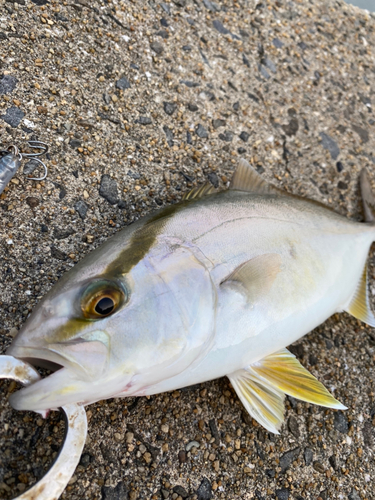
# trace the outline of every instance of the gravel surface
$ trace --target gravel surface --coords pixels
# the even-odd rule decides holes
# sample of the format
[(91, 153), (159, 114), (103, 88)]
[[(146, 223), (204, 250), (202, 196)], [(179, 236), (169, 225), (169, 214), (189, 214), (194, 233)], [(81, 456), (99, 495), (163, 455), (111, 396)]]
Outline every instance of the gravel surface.
[[(247, 158), (262, 176), (288, 191), (322, 201), (344, 215), (362, 220), (357, 175), (365, 165), (375, 183), (375, 148), (373, 107), (375, 96), (375, 18), (339, 1), (320, 0), (230, 1), (191, 0), (157, 1), (81, 0), (0, 0), (0, 148), (16, 143), (24, 148), (27, 139), (39, 139), (49, 144), (47, 180), (30, 182), (20, 170), (0, 197), (1, 226), (0, 341), (2, 353), (38, 301), (68, 268), (122, 227), (158, 208), (178, 201), (187, 190), (207, 180), (221, 189), (228, 183), (239, 157)], [(285, 420), (280, 436), (271, 436), (247, 415), (226, 378), (149, 398), (114, 399), (88, 406), (89, 436), (82, 459), (62, 498), (115, 500), (188, 499), (374, 499), (375, 393), (374, 382), (375, 332), (346, 314), (336, 315), (290, 349), (349, 409), (339, 413), (288, 399)], [(2, 381), (2, 409), (0, 413), (0, 497), (10, 499), (44, 474), (61, 444), (65, 422), (55, 411), (44, 421), (37, 415), (12, 411), (5, 399), (17, 384)], [(26, 168), (36, 176), (40, 171), (33, 163)], [(373, 265), (369, 276), (375, 278)]]

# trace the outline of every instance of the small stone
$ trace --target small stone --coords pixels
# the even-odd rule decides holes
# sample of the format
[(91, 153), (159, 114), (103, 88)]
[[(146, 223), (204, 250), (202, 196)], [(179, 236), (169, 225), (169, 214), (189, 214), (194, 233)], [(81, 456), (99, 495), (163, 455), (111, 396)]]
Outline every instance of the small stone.
[(290, 137), (296, 135), (297, 132), (299, 128), (298, 118), (292, 118), (287, 125), (282, 125), (282, 129), (283, 129), (286, 135)]
[(157, 36), (161, 36), (163, 39), (167, 39), (169, 38), (169, 34), (167, 30), (161, 30), (154, 34)]
[(152, 42), (150, 45), (151, 49), (157, 54), (159, 55), (164, 51), (164, 47), (163, 47), (162, 43), (158, 42)]
[(75, 209), (78, 213), (82, 220), (85, 219), (88, 209), (88, 207), (86, 203), (82, 200), (78, 200), (75, 204), (74, 207)]
[(169, 425), (167, 424), (163, 424), (161, 427), (161, 431), (164, 433), (168, 433), (169, 431)]
[(226, 28), (224, 26), (219, 20), (214, 20), (212, 24), (213, 24), (214, 28), (220, 33), (225, 35), (230, 34), (232, 33)]
[(61, 260), (66, 260), (67, 258), (67, 257), (66, 253), (65, 253), (54, 246), (51, 246), (51, 256), (56, 259)]
[(313, 468), (320, 473), (324, 474), (326, 469), (325, 468), (319, 461), (315, 461), (313, 464)]
[(215, 119), (213, 120), (212, 121), (212, 125), (214, 129), (216, 129), (222, 127), (226, 125), (226, 121), (221, 119)]
[(127, 432), (125, 436), (126, 443), (130, 444), (130, 442), (131, 444), (134, 438), (134, 433), (132, 432)]
[(346, 416), (343, 412), (339, 411), (334, 414), (334, 425), (335, 429), (339, 431), (341, 433), (347, 433), (348, 431), (348, 421)]
[(169, 102), (163, 102), (163, 106), (164, 110), (167, 115), (171, 115), (175, 112), (177, 108), (177, 104)]
[(340, 150), (335, 140), (333, 139), (327, 134), (323, 132), (320, 132), (321, 142), (323, 148), (329, 151), (332, 159), (335, 161), (340, 153)]
[(312, 463), (313, 457), (313, 452), (310, 448), (306, 448), (304, 451), (304, 458), (306, 466), (308, 466)]
[(352, 130), (358, 134), (361, 139), (363, 143), (367, 143), (369, 140), (369, 135), (368, 131), (354, 124), (351, 125)]
[(266, 471), (265, 471), (267, 476), (272, 479), (275, 478), (276, 474), (275, 470), (271, 469), (266, 469)]
[(161, 18), (160, 20), (160, 24), (164, 27), (169, 27), (169, 23), (168, 22), (165, 18)]
[(189, 442), (185, 447), (185, 449), (188, 453), (193, 447), (198, 448), (200, 447), (200, 444), (196, 441), (193, 441)]
[(185, 451), (184, 450), (180, 450), (178, 454), (178, 457), (180, 464), (186, 463), (187, 459), (187, 455)]
[(39, 204), (40, 203), (38, 198), (32, 197), (27, 197), (25, 201), (30, 207), (32, 209), (36, 208)]
[(258, 67), (258, 69), (261, 74), (266, 80), (270, 79), (270, 76), (265, 67), (263, 64), (259, 64)]
[(41, 166), (39, 162), (38, 162), (34, 159), (32, 159), (26, 162), (23, 168), (23, 174), (27, 176), (31, 175), (34, 171), (37, 168)]
[(122, 76), (119, 80), (116, 81), (116, 88), (117, 88), (121, 90), (125, 90), (131, 88), (131, 85), (129, 81), (126, 77)]
[(47, 114), (48, 112), (48, 108), (44, 106), (37, 106), (37, 110), (39, 114)]
[(164, 489), (161, 489), (161, 491), (163, 499), (168, 499), (169, 497), (169, 491)]
[(91, 460), (91, 455), (87, 453), (86, 453), (82, 455), (79, 463), (84, 467), (86, 467), (90, 464)]
[(331, 466), (334, 470), (337, 470), (338, 468), (337, 458), (336, 455), (333, 455), (329, 457), (329, 462)]
[(72, 139), (69, 141), (69, 145), (74, 149), (80, 147), (81, 147), (81, 141), (77, 139)]
[(183, 47), (182, 45), (182, 50), (183, 50), (187, 52), (191, 51), (192, 49), (193, 48), (189, 45), (184, 45)]
[(287, 488), (283, 488), (279, 490), (276, 490), (276, 496), (278, 500), (288, 500), (289, 498), (289, 491)]
[(187, 106), (190, 111), (194, 112), (198, 111), (198, 106), (196, 104), (192, 103), (188, 103), (188, 105)]
[(18, 329), (16, 327), (12, 327), (9, 332), (8, 335), (13, 338), (16, 337), (17, 333), (18, 333)]
[(290, 416), (288, 420), (288, 427), (291, 433), (297, 438), (298, 438), (300, 434), (297, 420), (294, 416)]
[(136, 121), (136, 123), (138, 123), (142, 125), (148, 125), (152, 123), (152, 121), (150, 117), (140, 116)]
[(348, 188), (348, 184), (342, 181), (339, 181), (337, 187), (339, 188), (337, 189), (343, 190), (347, 190)]
[(211, 0), (203, 0), (203, 3), (204, 5), (209, 11), (214, 12), (218, 12), (220, 9), (215, 3), (210, 1)]
[(343, 171), (344, 167), (342, 163), (343, 162), (338, 161), (336, 164), (337, 173), (338, 171), (339, 173)]
[(5, 115), (0, 115), (0, 118), (4, 120), (4, 121), (13, 128), (19, 127), (18, 126), (25, 115), (25, 113), (19, 108), (15, 106), (9, 107), (6, 111)]
[(280, 459), (279, 465), (281, 468), (281, 472), (284, 473), (289, 468), (292, 463), (292, 462), (296, 460), (300, 452), (300, 448), (298, 447), (296, 448), (285, 453), (284, 453)]
[(207, 130), (202, 126), (204, 125), (199, 124), (198, 125), (195, 130), (197, 136), (201, 138), (208, 138), (208, 134)]
[(167, 142), (170, 147), (172, 147), (174, 143), (174, 135), (171, 129), (165, 125), (163, 127), (164, 134), (165, 132)]
[(209, 500), (213, 498), (211, 482), (206, 478), (203, 478), (203, 479), (197, 491), (196, 492), (198, 499), (199, 500)]
[(246, 56), (244, 55), (246, 54), (242, 54), (242, 59), (244, 64), (248, 67), (250, 67), (250, 62)]
[(177, 485), (173, 488), (173, 492), (175, 493), (184, 499), (188, 497), (189, 495), (189, 494), (182, 486), (178, 485)]
[(218, 188), (219, 184), (219, 180), (217, 174), (215, 172), (212, 172), (208, 173), (208, 178), (212, 185), (216, 188)]
[(13, 76), (9, 75), (4, 75), (0, 80), (0, 95), (5, 95), (3, 94), (11, 93), (15, 88), (18, 82), (17, 78)]
[(232, 142), (234, 135), (233, 133), (227, 130), (223, 133), (219, 134), (219, 138), (224, 141), (227, 142)]
[(250, 136), (250, 134), (244, 131), (243, 130), (239, 136), (240, 138), (243, 142), (247, 142)]
[(241, 147), (240, 146), (237, 150), (238, 153), (241, 154), (247, 153), (246, 152), (247, 150), (245, 148)]
[(353, 488), (351, 492), (348, 496), (348, 500), (361, 500), (361, 498), (357, 491)]
[(106, 199), (112, 206), (118, 203), (118, 196), (117, 185), (116, 181), (111, 178), (107, 173), (101, 176), (101, 181), (99, 191), (99, 195)]
[(128, 495), (128, 491), (124, 483), (125, 482), (120, 481), (115, 487), (103, 486), (102, 489), (102, 500), (124, 500)]
[(280, 40), (278, 38), (274, 38), (272, 41), (273, 45), (277, 48), (282, 48), (284, 45), (284, 43)]
[(276, 73), (277, 71), (276, 65), (274, 64), (272, 60), (267, 57), (266, 57), (263, 62), (268, 69), (273, 73)]
[(189, 88), (194, 88), (199, 86), (200, 84), (196, 82), (188, 80), (180, 80), (180, 83), (188, 87)]

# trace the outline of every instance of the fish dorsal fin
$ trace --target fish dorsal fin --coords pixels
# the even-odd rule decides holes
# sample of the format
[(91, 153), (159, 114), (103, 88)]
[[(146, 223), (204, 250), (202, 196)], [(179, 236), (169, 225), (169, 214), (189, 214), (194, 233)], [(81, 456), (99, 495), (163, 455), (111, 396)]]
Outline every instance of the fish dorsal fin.
[(373, 192), (372, 194), (371, 186), (367, 171), (365, 168), (363, 168), (360, 175), (360, 184), (362, 199), (365, 218), (365, 222), (375, 222), (375, 198)]
[(254, 303), (258, 299), (265, 296), (269, 291), (277, 276), (281, 269), (281, 264), (282, 260), (280, 255), (276, 253), (269, 253), (254, 257), (239, 266), (227, 277), (221, 283), (221, 285), (235, 283), (239, 283), (247, 297), (248, 301)]
[(277, 434), (283, 421), (283, 405), (285, 394), (304, 401), (335, 409), (347, 409), (340, 402), (336, 400), (318, 380), (301, 365), (294, 355), (286, 349), (283, 349), (241, 370), (236, 371), (228, 376), (239, 397), (250, 415), (268, 430)]
[(356, 318), (373, 327), (375, 327), (375, 318), (373, 313), (371, 309), (368, 292), (368, 286), (367, 265), (366, 263), (355, 292), (348, 307), (344, 309), (349, 313)]
[(183, 201), (188, 200), (196, 200), (208, 195), (212, 194), (216, 192), (216, 189), (208, 182), (206, 182), (206, 183), (200, 186), (195, 187), (190, 191), (184, 194), (183, 198), (182, 199)]
[(236, 190), (248, 192), (266, 194), (270, 194), (281, 193), (282, 191), (265, 181), (250, 165), (246, 160), (242, 159), (241, 158), (231, 180), (229, 188), (231, 190)]

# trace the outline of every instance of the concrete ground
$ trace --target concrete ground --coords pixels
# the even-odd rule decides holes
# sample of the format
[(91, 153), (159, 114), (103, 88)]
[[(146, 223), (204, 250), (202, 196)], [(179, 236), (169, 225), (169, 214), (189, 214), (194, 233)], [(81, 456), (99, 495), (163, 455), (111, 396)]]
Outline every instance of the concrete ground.
[[(38, 139), (50, 144), (47, 180), (30, 182), (20, 169), (0, 197), (0, 245), (1, 269), (0, 296), (0, 345), (3, 353), (35, 305), (67, 269), (121, 228), (157, 208), (179, 201), (185, 192), (206, 180), (221, 188), (226, 186), (240, 157), (246, 158), (264, 178), (288, 191), (318, 200), (351, 218), (362, 220), (358, 183), (359, 171), (366, 166), (374, 183), (375, 18), (339, 0), (212, 1), (208, 0), (140, 1), (100, 0), (0, 0), (0, 147), (14, 143), (23, 147), (28, 139)], [(103, 401), (88, 407), (89, 435), (82, 459), (62, 498), (67, 500), (180, 499), (374, 499), (375, 393), (374, 382), (375, 332), (346, 314), (336, 315), (291, 348), (301, 362), (348, 406), (347, 412), (336, 412), (288, 399), (285, 424), (279, 436), (270, 435), (247, 416), (226, 378), (154, 397)], [(0, 497), (9, 500), (43, 475), (60, 446), (65, 423), (56, 411), (45, 421), (33, 414), (11, 411), (5, 397), (17, 387), (5, 380), (2, 385), (0, 424)], [(36, 165), (24, 166), (30, 173)]]

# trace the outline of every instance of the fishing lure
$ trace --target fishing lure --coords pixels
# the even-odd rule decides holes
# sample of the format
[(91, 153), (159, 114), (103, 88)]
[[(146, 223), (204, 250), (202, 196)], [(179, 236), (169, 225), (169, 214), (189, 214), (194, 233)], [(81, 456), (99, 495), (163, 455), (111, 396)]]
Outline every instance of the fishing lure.
[(39, 152), (29, 153), (20, 152), (16, 145), (12, 145), (5, 150), (0, 151), (1, 156), (0, 161), (0, 195), (15, 174), (16, 174), (21, 164), (21, 161), (25, 158), (30, 158), (41, 164), (44, 168), (44, 175), (41, 177), (28, 177), (29, 180), (42, 180), (46, 178), (48, 172), (46, 166), (38, 157), (48, 152), (48, 147), (45, 143), (38, 141), (29, 141), (28, 144), (30, 148), (43, 151)]

